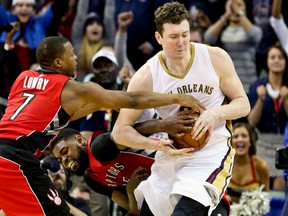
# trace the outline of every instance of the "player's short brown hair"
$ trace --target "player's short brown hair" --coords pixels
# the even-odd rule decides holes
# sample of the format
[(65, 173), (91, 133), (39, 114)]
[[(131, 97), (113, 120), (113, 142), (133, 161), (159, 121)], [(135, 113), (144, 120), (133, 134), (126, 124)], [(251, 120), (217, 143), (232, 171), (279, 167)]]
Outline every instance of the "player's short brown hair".
[(187, 20), (189, 23), (190, 25), (190, 15), (184, 5), (178, 2), (168, 2), (170, 3), (166, 3), (162, 6), (158, 8), (155, 12), (155, 22), (157, 31), (159, 32), (162, 37), (163, 29), (163, 25), (166, 23), (176, 24), (180, 24), (183, 20)]

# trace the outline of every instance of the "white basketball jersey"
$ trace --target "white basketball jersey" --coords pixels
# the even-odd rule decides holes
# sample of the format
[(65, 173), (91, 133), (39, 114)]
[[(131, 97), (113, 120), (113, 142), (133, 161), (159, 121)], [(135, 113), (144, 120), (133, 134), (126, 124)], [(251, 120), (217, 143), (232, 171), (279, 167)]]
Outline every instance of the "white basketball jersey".
[[(221, 106), (224, 102), (225, 96), (220, 88), (220, 81), (212, 65), (207, 46), (203, 44), (191, 43), (191, 53), (192, 57), (188, 66), (182, 77), (178, 77), (169, 72), (162, 58), (162, 51), (157, 54), (148, 61), (153, 80), (153, 91), (161, 93), (182, 94), (186, 94), (191, 95), (196, 98), (209, 109), (209, 108)], [(179, 105), (174, 104), (174, 105), (165, 106), (156, 108), (156, 112), (162, 119), (178, 113), (180, 109)], [(232, 135), (225, 129), (226, 120), (224, 121), (216, 128), (214, 128), (214, 132), (220, 129), (221, 130), (220, 134), (228, 137)]]

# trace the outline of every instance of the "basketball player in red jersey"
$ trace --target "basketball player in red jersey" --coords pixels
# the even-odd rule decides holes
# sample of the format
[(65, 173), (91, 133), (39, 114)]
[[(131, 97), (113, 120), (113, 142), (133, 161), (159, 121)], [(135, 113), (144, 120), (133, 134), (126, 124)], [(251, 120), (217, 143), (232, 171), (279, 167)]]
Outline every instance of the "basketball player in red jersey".
[[(36, 51), (37, 60), (41, 67), (39, 71), (28, 70), (21, 73), (14, 83), (9, 96), (7, 107), (0, 123), (0, 208), (8, 215), (70, 215), (69, 208), (48, 177), (40, 167), (39, 158), (56, 131), (66, 126), (70, 120), (74, 120), (101, 109), (114, 109), (118, 110), (123, 107), (128, 108), (143, 109), (175, 103), (195, 109), (201, 109), (205, 107), (192, 96), (167, 94), (159, 94), (144, 92), (128, 92), (106, 90), (94, 83), (83, 83), (72, 80), (76, 73), (76, 58), (71, 43), (63, 37), (48, 37), (41, 41)], [(178, 154), (189, 154), (189, 149), (175, 150), (168, 147), (171, 141), (157, 142), (160, 149)]]

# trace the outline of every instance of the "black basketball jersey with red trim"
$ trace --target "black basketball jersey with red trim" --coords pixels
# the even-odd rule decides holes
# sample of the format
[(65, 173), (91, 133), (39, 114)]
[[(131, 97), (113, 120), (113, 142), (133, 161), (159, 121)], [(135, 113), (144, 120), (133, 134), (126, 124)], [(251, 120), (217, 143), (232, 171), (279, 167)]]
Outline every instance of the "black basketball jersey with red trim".
[(15, 81), (11, 89), (6, 110), (0, 122), (0, 138), (10, 139), (18, 141), (19, 145), (24, 145), (20, 147), (33, 152), (38, 157), (40, 157), (41, 153), (46, 147), (56, 131), (64, 127), (68, 124), (70, 117), (63, 109), (61, 106), (61, 93), (65, 84), (70, 78), (64, 75), (57, 73), (46, 73), (39, 71), (28, 70), (22, 72)]

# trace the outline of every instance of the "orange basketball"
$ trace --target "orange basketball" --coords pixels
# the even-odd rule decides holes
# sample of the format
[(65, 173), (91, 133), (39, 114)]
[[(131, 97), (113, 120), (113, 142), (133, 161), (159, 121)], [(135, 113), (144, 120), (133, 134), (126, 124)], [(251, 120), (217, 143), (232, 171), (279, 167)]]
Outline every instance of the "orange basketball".
[[(192, 139), (191, 132), (186, 132), (184, 136), (180, 138), (176, 138), (176, 137), (169, 136), (170, 139), (173, 140), (173, 144), (172, 145), (177, 149), (187, 148), (191, 148), (192, 147), (196, 151), (201, 149), (206, 145), (205, 140), (208, 135), (208, 131), (206, 131), (206, 133), (198, 140)], [(195, 112), (191, 114), (193, 115), (192, 116), (196, 118), (199, 116), (199, 113)]]

